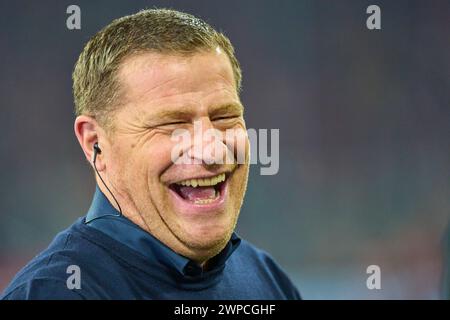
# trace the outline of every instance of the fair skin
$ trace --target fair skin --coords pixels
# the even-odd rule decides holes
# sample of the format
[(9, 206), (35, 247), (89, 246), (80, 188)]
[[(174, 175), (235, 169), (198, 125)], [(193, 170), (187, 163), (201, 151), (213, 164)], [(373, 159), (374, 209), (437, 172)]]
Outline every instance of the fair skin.
[[(125, 93), (125, 103), (118, 108), (114, 115), (114, 131), (108, 132), (92, 117), (81, 115), (76, 118), (74, 127), (75, 133), (87, 159), (91, 161), (94, 143), (98, 142), (102, 152), (97, 156), (96, 167), (117, 199), (125, 216), (176, 252), (202, 265), (221, 251), (229, 240), (235, 227), (245, 192), (249, 172), (248, 161), (249, 146), (247, 136), (236, 136), (234, 142), (225, 136), (218, 146), (226, 156), (236, 158), (237, 139), (244, 139), (246, 164), (216, 164), (211, 162), (217, 153), (197, 152), (195, 138), (184, 150), (190, 157), (200, 161), (195, 164), (176, 164), (172, 161), (171, 152), (177, 142), (170, 138), (175, 129), (185, 129), (194, 135), (194, 122), (201, 123), (202, 131), (213, 128), (224, 132), (229, 129), (245, 129), (243, 111), (229, 59), (221, 50), (199, 52), (188, 56), (165, 55), (157, 53), (143, 53), (126, 58), (119, 70), (118, 78)], [(223, 183), (211, 187), (218, 196), (213, 200), (194, 202), (180, 193), (180, 182), (189, 179), (215, 177), (223, 173), (227, 176)], [(98, 185), (113, 206), (117, 206), (109, 193), (97, 177)]]

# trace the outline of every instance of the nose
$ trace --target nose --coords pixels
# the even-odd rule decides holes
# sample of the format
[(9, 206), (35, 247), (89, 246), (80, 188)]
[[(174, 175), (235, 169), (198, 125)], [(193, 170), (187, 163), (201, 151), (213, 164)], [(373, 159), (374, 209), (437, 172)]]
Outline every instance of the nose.
[(209, 165), (218, 164), (233, 163), (233, 156), (231, 151), (227, 147), (225, 140), (225, 133), (215, 128), (209, 117), (203, 117), (194, 121), (194, 138), (191, 147), (188, 151), (188, 156), (198, 163)]

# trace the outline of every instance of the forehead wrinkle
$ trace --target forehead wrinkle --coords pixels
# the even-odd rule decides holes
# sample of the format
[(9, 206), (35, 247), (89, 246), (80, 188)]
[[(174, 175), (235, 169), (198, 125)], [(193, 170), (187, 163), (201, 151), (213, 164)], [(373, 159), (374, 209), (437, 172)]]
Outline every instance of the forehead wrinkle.
[(223, 79), (225, 82), (236, 90), (237, 90), (235, 82), (233, 81), (234, 77), (234, 75), (232, 75), (231, 79), (225, 74), (227, 73), (226, 70), (220, 70), (222, 71), (217, 73), (219, 77)]
[[(166, 85), (176, 80), (177, 78), (175, 77), (170, 79), (169, 79), (155, 86), (148, 89), (147, 89), (136, 97), (137, 100), (139, 101), (143, 99), (149, 94), (153, 91)], [(172, 94), (168, 94), (170, 95), (165, 95), (158, 97), (161, 98), (167, 97), (172, 95), (174, 94)]]
[[(144, 88), (144, 92), (135, 92), (140, 90), (135, 87), (133, 83), (130, 84), (130, 80), (134, 82), (138, 81), (138, 85), (142, 85), (142, 83), (149, 82), (148, 75), (140, 74), (144, 81), (139, 81), (137, 79), (130, 79), (130, 75), (129, 77), (125, 76), (122, 82), (125, 84), (127, 90), (126, 90), (128, 98), (133, 99), (139, 101), (143, 99), (148, 95), (156, 90), (169, 84), (177, 80), (177, 77), (175, 76), (172, 77), (154, 85), (148, 88)], [(154, 77), (153, 73), (150, 77)], [(154, 70), (149, 72), (154, 73)], [(132, 72), (128, 73), (132, 75)], [(160, 99), (165, 96), (161, 96)]]

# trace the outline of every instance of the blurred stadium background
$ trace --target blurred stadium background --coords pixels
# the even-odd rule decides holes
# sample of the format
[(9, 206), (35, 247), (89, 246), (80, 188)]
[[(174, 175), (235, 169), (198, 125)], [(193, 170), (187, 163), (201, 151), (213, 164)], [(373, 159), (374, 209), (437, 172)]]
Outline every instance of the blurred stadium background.
[[(245, 108), (248, 128), (280, 128), (280, 172), (273, 176), (261, 176), (257, 165), (252, 166), (249, 188), (238, 226), (239, 234), (272, 254), (291, 276), (306, 299), (435, 299), (441, 298), (444, 252), (443, 241), (450, 210), (450, 148), (449, 144), (450, 96), (450, 1), (257, 1), (76, 1), (1, 1), (0, 6), (0, 98), (2, 133), (0, 137), (1, 166), (0, 193), (0, 291), (4, 288), (16, 272), (32, 257), (46, 247), (56, 233), (69, 225), (88, 210), (94, 188), (94, 181), (73, 133), (73, 105), (71, 93), (71, 70), (84, 44), (93, 34), (113, 19), (149, 7), (169, 7), (198, 15), (228, 35), (235, 46), (244, 74), (242, 98)], [(366, 27), (366, 7), (374, 3), (381, 7), (382, 30), (370, 32)], [(66, 27), (66, 7), (75, 3), (81, 7), (81, 30), (70, 31)], [(366, 268), (372, 264), (380, 265), (382, 274), (382, 290), (368, 290)]]

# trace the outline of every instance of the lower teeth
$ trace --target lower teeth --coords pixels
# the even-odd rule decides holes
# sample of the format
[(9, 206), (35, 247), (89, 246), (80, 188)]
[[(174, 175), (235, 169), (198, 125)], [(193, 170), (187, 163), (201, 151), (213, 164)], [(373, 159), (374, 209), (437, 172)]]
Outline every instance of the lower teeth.
[(195, 199), (194, 204), (208, 204), (213, 202), (218, 199), (219, 195), (219, 193), (217, 190), (215, 193), (215, 198), (203, 199)]

